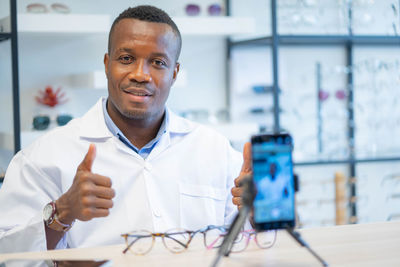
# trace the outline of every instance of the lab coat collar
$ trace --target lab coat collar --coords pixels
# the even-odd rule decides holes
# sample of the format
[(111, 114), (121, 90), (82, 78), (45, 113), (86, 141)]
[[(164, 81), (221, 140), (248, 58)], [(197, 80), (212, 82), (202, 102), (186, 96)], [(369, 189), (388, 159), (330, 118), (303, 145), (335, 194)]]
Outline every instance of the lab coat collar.
[[(94, 138), (98, 139), (109, 138), (113, 136), (112, 134), (106, 125), (104, 116), (102, 108), (102, 101), (105, 101), (106, 99), (102, 97), (98, 101), (85, 115), (81, 118), (83, 123), (81, 123), (80, 132), (80, 136), (84, 138)], [(191, 132), (192, 130), (196, 128), (196, 124), (192, 122), (177, 115), (168, 108), (169, 120), (166, 130), (170, 133), (183, 134)]]
[(82, 119), (80, 130), (80, 136), (84, 138), (97, 138), (95, 139), (109, 138), (113, 136), (112, 134), (106, 125), (104, 116), (102, 108), (102, 102), (106, 100), (102, 96), (97, 102), (81, 119)]
[(188, 120), (177, 115), (168, 108), (167, 107), (167, 111), (169, 116), (169, 121), (167, 125), (167, 130), (171, 133), (183, 134), (191, 132), (192, 130), (196, 128), (196, 124)]

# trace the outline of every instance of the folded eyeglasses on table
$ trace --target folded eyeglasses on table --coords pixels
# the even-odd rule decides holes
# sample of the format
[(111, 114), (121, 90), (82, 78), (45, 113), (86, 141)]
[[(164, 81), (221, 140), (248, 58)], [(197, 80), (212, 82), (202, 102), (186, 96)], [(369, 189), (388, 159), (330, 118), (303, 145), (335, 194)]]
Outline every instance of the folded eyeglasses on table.
[[(220, 247), (224, 238), (228, 232), (228, 226), (220, 226), (210, 225), (195, 231), (190, 231), (182, 229), (172, 229), (162, 233), (152, 233), (146, 230), (139, 230), (120, 235), (125, 239), (126, 247), (123, 252), (124, 253), (130, 252), (137, 255), (143, 255), (151, 251), (154, 245), (155, 239), (157, 237), (161, 237), (164, 245), (168, 250), (174, 253), (179, 253), (185, 251), (189, 246), (194, 236), (197, 234), (203, 235), (203, 242), (206, 249), (211, 249)], [(240, 252), (246, 249), (252, 238), (259, 248), (266, 249), (271, 247), (274, 245), (276, 238), (276, 230), (261, 232), (256, 232), (254, 229), (241, 231), (235, 240), (232, 248), (232, 252)]]

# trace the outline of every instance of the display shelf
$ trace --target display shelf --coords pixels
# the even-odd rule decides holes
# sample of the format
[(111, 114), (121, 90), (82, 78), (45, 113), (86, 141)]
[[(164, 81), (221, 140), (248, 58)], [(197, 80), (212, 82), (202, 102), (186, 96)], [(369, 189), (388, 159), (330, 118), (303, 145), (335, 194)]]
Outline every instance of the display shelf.
[(327, 44), (343, 44), (350, 43), (358, 45), (400, 45), (400, 36), (389, 36), (367, 35), (327, 35), (323, 36), (317, 35), (278, 35), (278, 39), (281, 44), (288, 44), (299, 45), (304, 44), (311, 45), (316, 44), (320, 45)]
[[(80, 34), (95, 33), (108, 34), (110, 26), (110, 19), (109, 15), (70, 14), (69, 14), (18, 14), (18, 32), (20, 35), (31, 34)], [(255, 29), (255, 22), (253, 18), (239, 17), (232, 17), (222, 16), (220, 17), (175, 17), (174, 20), (178, 26), (182, 35), (226, 35), (250, 33), (254, 33)], [(0, 25), (7, 31), (9, 27), (7, 23), (10, 17), (6, 17), (0, 20)]]
[(323, 165), (347, 164), (362, 163), (382, 162), (395, 161), (400, 161), (400, 157), (380, 157), (378, 158), (364, 158), (358, 159), (332, 160), (324, 160), (308, 161), (304, 161), (294, 162), (294, 165), (299, 166)]
[[(351, 35), (277, 35), (276, 38), (278, 43), (284, 45), (327, 45), (344, 44), (349, 43), (357, 45), (400, 45), (400, 36), (389, 36), (367, 35), (361, 35), (357, 36)], [(245, 40), (231, 42), (231, 45), (235, 46), (246, 45), (272, 45), (273, 40), (271, 36), (263, 37)]]
[[(279, 108), (280, 106), (278, 89), (280, 86), (279, 77), (282, 77), (279, 73), (279, 49), (284, 46), (318, 46), (335, 45), (344, 47), (346, 60), (345, 66), (353, 66), (353, 50), (354, 46), (367, 46), (400, 47), (400, 36), (388, 35), (356, 35), (352, 34), (352, 22), (353, 15), (350, 9), (347, 15), (349, 20), (349, 34), (324, 35), (318, 34), (314, 35), (306, 34), (279, 34), (278, 29), (278, 8), (277, 6), (278, 0), (270, 0), (271, 20), (271, 35), (266, 35), (261, 37), (245, 39), (240, 41), (228, 40), (228, 62), (232, 61), (230, 57), (233, 48), (240, 47), (247, 47), (251, 48), (258, 47), (268, 47), (271, 53), (272, 61), (272, 76), (274, 92), (274, 99), (273, 103), (274, 111), (274, 131), (281, 131)], [(392, 161), (400, 161), (400, 157), (377, 156), (372, 158), (357, 158), (354, 145), (355, 141), (354, 106), (353, 91), (349, 90), (346, 106), (347, 108), (348, 120), (346, 132), (348, 137), (350, 153), (348, 157), (338, 160), (309, 160), (295, 161), (296, 166), (328, 165), (341, 164), (348, 165), (349, 177), (356, 177), (356, 166), (360, 163), (385, 162)], [(351, 90), (354, 85), (353, 72), (349, 71), (346, 75), (346, 83)], [(350, 216), (354, 218), (357, 216), (357, 210), (356, 203), (350, 202), (349, 204)], [(353, 198), (357, 196), (356, 184), (348, 183), (349, 193)], [(226, 2), (229, 8), (230, 1)], [(354, 223), (357, 221), (350, 221), (349, 222)]]
[[(109, 15), (98, 15), (76, 14), (18, 14), (17, 18), (18, 20), (18, 33), (21, 34), (37, 33), (58, 34), (68, 34), (91, 33), (107, 33), (109, 29), (110, 21)], [(6, 17), (0, 20), (0, 24), (7, 30), (7, 22), (10, 18)]]
[(182, 35), (221, 35), (246, 34), (255, 32), (255, 21), (253, 18), (241, 17), (231, 17), (226, 16), (222, 17), (177, 17), (173, 18), (179, 29)]

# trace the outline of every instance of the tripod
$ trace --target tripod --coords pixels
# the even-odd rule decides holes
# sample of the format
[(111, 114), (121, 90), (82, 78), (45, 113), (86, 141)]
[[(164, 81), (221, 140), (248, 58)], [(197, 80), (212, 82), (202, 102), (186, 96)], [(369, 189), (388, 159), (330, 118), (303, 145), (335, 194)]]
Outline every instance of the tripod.
[[(250, 212), (256, 193), (255, 187), (251, 176), (247, 176), (243, 181), (241, 185), (243, 188), (242, 200), (243, 206), (239, 211), (237, 215), (231, 225), (226, 236), (225, 236), (223, 241), (211, 266), (216, 267), (223, 256), (229, 256), (235, 240), (242, 228)], [(329, 266), (327, 262), (322, 259), (302, 238), (299, 232), (295, 232), (293, 228), (286, 228), (286, 230), (289, 234), (292, 237), (302, 246), (306, 248), (312, 255), (318, 259), (324, 267)]]
[(291, 236), (302, 246), (306, 248), (312, 255), (318, 259), (324, 267), (325, 267), (329, 266), (327, 262), (322, 259), (309, 245), (303, 240), (299, 232), (294, 231), (294, 229), (292, 228), (286, 228), (286, 230), (289, 234)]

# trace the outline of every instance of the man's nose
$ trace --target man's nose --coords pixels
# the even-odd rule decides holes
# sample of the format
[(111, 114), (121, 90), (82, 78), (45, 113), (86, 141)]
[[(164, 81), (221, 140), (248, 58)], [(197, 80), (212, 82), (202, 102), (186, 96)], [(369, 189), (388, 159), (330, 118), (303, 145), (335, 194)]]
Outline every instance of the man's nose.
[(129, 78), (130, 80), (134, 80), (137, 82), (150, 82), (151, 80), (151, 76), (149, 71), (149, 67), (144, 60), (138, 60), (133, 64), (131, 64), (132, 69), (131, 70), (129, 74)]

